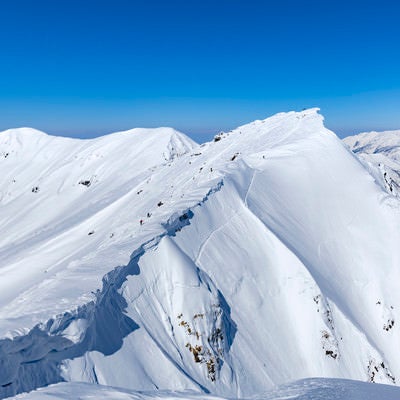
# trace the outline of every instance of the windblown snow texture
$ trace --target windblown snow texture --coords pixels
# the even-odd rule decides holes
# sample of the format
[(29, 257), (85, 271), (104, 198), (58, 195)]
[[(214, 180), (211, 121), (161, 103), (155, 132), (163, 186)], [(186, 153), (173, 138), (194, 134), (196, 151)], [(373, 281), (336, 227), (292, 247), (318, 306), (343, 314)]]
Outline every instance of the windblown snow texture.
[[(340, 379), (309, 378), (280, 386), (251, 398), (255, 400), (375, 400), (379, 399), (390, 400), (398, 400), (400, 393), (400, 388), (386, 385), (376, 385), (369, 383)], [(178, 392), (165, 391), (137, 392), (124, 389), (84, 383), (60, 383), (31, 393), (18, 396), (19, 400), (71, 400), (71, 395), (78, 394), (80, 400), (102, 399), (116, 400), (148, 400), (152, 399), (165, 400), (176, 400), (180, 399), (191, 400), (223, 400), (223, 398), (208, 394), (198, 393), (192, 391)]]
[[(331, 132), (325, 128), (317, 109), (284, 113), (219, 134), (212, 142), (198, 146), (184, 135), (169, 128), (150, 130), (136, 129), (88, 141), (53, 137), (27, 128), (0, 133), (0, 218), (3, 234), (0, 238), (0, 396), (5, 397), (63, 381), (124, 388), (128, 396), (142, 396), (131, 391), (159, 391), (161, 397), (169, 391), (186, 391), (233, 398), (257, 396), (285, 383), (311, 377), (342, 378), (395, 385), (400, 378), (398, 311), (400, 307), (399, 276), (400, 247), (399, 199)], [(61, 399), (66, 388), (86, 392), (113, 389), (65, 383), (48, 390)], [(317, 392), (326, 384), (317, 381)]]

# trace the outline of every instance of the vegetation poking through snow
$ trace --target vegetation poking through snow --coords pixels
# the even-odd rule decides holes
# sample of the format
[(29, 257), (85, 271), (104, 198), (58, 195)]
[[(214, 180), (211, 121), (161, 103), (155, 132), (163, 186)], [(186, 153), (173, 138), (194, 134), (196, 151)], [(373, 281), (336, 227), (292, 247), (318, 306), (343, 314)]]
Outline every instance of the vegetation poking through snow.
[(332, 357), (334, 359), (338, 358), (338, 346), (336, 338), (326, 330), (322, 330), (321, 335), (322, 347), (324, 351), (325, 349), (325, 355)]
[(223, 136), (223, 132), (220, 132), (220, 133), (214, 136), (214, 142), (217, 142), (221, 140)]
[[(223, 359), (223, 353), (224, 339), (222, 331), (222, 318), (221, 320), (222, 311), (219, 304), (215, 304), (209, 312), (205, 313), (197, 313), (193, 315), (191, 324), (187, 321), (183, 319), (183, 312), (177, 316), (179, 326), (184, 328), (187, 336), (193, 338), (192, 342), (188, 342), (184, 345), (193, 355), (194, 362), (205, 365), (207, 372), (207, 377), (213, 382), (217, 380), (219, 370), (222, 365)], [(211, 324), (212, 328), (209, 332), (205, 332), (203, 327), (209, 325), (204, 323), (208, 318), (212, 318)]]
[(79, 181), (79, 184), (84, 186), (89, 187), (91, 186), (91, 181), (89, 180), (83, 180)]
[(339, 358), (339, 348), (338, 341), (336, 337), (335, 328), (331, 309), (329, 305), (328, 300), (323, 297), (321, 293), (314, 296), (313, 300), (318, 307), (316, 312), (320, 312), (326, 327), (327, 328), (321, 331), (321, 340), (322, 348), (325, 352), (325, 355), (335, 359)]
[(368, 378), (370, 382), (375, 382), (377, 377), (380, 376), (381, 379), (383, 376), (387, 378), (394, 384), (396, 383), (395, 377), (392, 375), (383, 361), (379, 362), (376, 362), (376, 360), (372, 358), (370, 358), (367, 368), (368, 374)]
[(231, 159), (229, 160), (234, 161), (240, 153), (238, 152), (236, 152), (231, 158)]
[(390, 319), (392, 320), (388, 320), (386, 324), (384, 324), (383, 329), (387, 331), (388, 331), (393, 328), (395, 322), (394, 319)]
[(383, 330), (387, 331), (387, 332), (391, 330), (394, 326), (395, 322), (394, 315), (393, 311), (394, 309), (393, 305), (387, 306), (386, 306), (384, 301), (379, 300), (375, 303), (380, 307), (382, 314), (382, 319), (385, 321), (383, 325)]

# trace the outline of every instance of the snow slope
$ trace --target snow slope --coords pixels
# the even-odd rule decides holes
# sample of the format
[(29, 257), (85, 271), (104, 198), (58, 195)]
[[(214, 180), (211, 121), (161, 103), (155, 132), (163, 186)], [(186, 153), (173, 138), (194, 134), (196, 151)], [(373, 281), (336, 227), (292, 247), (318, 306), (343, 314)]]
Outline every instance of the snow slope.
[[(258, 400), (374, 400), (378, 399), (391, 400), (398, 400), (400, 396), (400, 388), (386, 385), (377, 385), (355, 381), (340, 379), (311, 378), (283, 385), (266, 392), (251, 399)], [(16, 396), (15, 399), (46, 400), (60, 400), (64, 399), (69, 400), (74, 396), (79, 396), (79, 400), (87, 400), (95, 398), (99, 399), (122, 400), (147, 400), (151, 399), (170, 400), (180, 399), (191, 400), (201, 399), (206, 400), (221, 400), (223, 399), (212, 395), (201, 394), (194, 392), (170, 392), (166, 391), (150, 392), (136, 392), (115, 388), (83, 383), (61, 383), (26, 394)]]
[(371, 132), (363, 133), (353, 136), (348, 137), (343, 140), (353, 152), (357, 154), (377, 180), (389, 193), (399, 197), (400, 191), (400, 131), (385, 131), (383, 132)]
[(3, 397), (65, 380), (94, 383), (134, 390), (191, 390), (226, 397), (249, 397), (290, 381), (317, 376), (343, 378), (394, 384), (400, 375), (398, 310), (400, 306), (399, 272), (399, 201), (388, 194), (358, 159), (324, 125), (317, 108), (300, 112), (282, 113), (217, 136), (213, 142), (197, 146), (183, 135), (169, 129), (131, 131), (86, 141), (56, 138), (28, 130), (0, 133), (1, 192), (0, 222), (5, 234), (0, 239), (0, 364), (0, 393)]
[[(135, 234), (139, 219), (143, 217), (142, 203), (136, 193), (151, 182), (153, 171), (194, 147), (194, 141), (169, 128), (161, 128), (153, 130), (136, 129), (90, 140), (80, 140), (50, 136), (35, 130), (24, 128), (0, 133), (1, 159), (1, 218), (4, 235), (0, 238), (1, 253), (0, 258), (1, 268), (0, 273), (8, 279), (0, 279), (0, 304), (12, 304), (13, 313), (18, 314), (18, 304), (22, 303), (23, 312), (28, 312), (32, 323), (43, 322), (50, 315), (42, 309), (45, 305), (40, 296), (55, 296), (61, 300), (65, 297), (58, 287), (53, 289), (55, 283), (62, 279), (73, 279), (77, 273), (82, 281), (72, 282), (66, 288), (66, 298), (75, 302), (90, 287), (97, 289), (103, 276), (128, 255), (118, 249)], [(25, 297), (18, 297), (30, 289), (39, 290), (37, 303), (26, 304)], [(10, 326), (2, 324), (0, 333), (20, 327), (14, 323)], [(105, 259), (102, 249), (110, 246), (112, 250)], [(51, 312), (66, 309), (61, 301)], [(123, 209), (124, 215), (118, 218), (119, 209)], [(102, 271), (93, 273), (94, 266)]]

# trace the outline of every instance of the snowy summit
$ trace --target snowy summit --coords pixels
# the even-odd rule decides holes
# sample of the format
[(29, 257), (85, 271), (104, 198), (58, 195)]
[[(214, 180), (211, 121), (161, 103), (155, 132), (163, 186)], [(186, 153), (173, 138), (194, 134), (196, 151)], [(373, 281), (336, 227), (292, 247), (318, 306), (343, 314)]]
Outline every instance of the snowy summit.
[(347, 399), (400, 398), (399, 320), (400, 300), (400, 207), (396, 179), (399, 163), (398, 133), (380, 134), (378, 142), (366, 134), (342, 142), (324, 126), (318, 109), (283, 113), (216, 135), (213, 141), (200, 145), (171, 128), (135, 129), (89, 140), (54, 137), (26, 127), (0, 133), (0, 220), (3, 234), (0, 238), (0, 398), (34, 390), (19, 399), (65, 399), (77, 393), (84, 398), (119, 398), (123, 399), (174, 398)]

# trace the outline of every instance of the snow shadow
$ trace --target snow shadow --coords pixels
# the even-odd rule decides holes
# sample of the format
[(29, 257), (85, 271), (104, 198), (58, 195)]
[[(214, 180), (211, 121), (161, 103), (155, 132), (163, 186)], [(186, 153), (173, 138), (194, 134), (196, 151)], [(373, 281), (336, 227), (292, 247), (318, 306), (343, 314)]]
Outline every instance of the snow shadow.
[(77, 358), (83, 356), (86, 352), (97, 351), (107, 356), (115, 353), (122, 347), (123, 339), (140, 326), (125, 313), (128, 304), (125, 299), (120, 293), (120, 289), (128, 276), (140, 274), (138, 262), (144, 250), (140, 249), (139, 254), (131, 259), (128, 265), (115, 268), (104, 277), (102, 289), (95, 292), (96, 300), (79, 307), (75, 312), (67, 312), (40, 325), (35, 326), (28, 334), (16, 337), (12, 340), (7, 338), (0, 341), (0, 398), (11, 396), (55, 383), (64, 381), (61, 372), (61, 365), (64, 360)]

